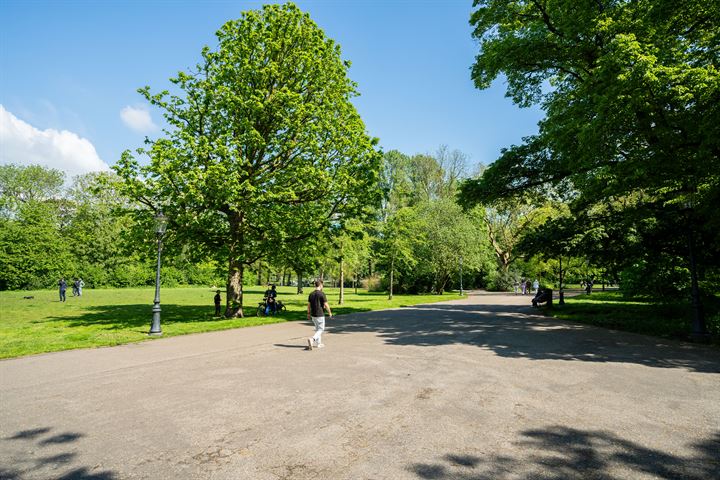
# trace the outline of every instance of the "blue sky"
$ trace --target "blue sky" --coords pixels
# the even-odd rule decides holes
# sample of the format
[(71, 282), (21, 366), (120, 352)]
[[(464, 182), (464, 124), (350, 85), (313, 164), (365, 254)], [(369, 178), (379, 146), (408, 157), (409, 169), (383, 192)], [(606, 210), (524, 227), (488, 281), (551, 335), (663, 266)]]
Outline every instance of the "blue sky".
[[(145, 136), (157, 137), (162, 120), (160, 112), (147, 106), (135, 89), (148, 84), (156, 91), (171, 87), (167, 78), (197, 63), (202, 45), (215, 45), (214, 32), (227, 20), (239, 17), (242, 11), (261, 7), (261, 1), (56, 1), (51, 2), (0, 0), (0, 105), (0, 163), (47, 162), (72, 174), (115, 163), (123, 149), (140, 147)], [(519, 109), (506, 97), (501, 80), (484, 92), (473, 88), (469, 70), (478, 51), (468, 22), (473, 0), (300, 0), (295, 2), (332, 38), (341, 45), (344, 58), (352, 61), (350, 77), (357, 82), (361, 96), (354, 101), (371, 135), (378, 137), (384, 150), (397, 149), (409, 154), (433, 152), (443, 143), (468, 155), (471, 170), (478, 162), (492, 163), (502, 148), (521, 141), (522, 137), (536, 132), (542, 112), (537, 109)]]

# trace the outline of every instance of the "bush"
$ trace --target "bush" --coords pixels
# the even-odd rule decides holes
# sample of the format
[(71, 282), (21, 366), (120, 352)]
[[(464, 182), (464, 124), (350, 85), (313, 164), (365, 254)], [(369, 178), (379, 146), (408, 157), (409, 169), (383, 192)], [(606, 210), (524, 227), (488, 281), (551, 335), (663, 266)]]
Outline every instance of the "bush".
[(621, 272), (620, 277), (620, 289), (627, 296), (650, 296), (659, 300), (681, 298), (687, 295), (689, 287), (690, 275), (688, 269), (677, 266), (682, 264), (681, 259), (671, 258), (663, 255), (652, 262), (644, 260), (634, 264)]
[(168, 287), (176, 287), (179, 285), (187, 283), (185, 273), (184, 271), (176, 267), (172, 266), (168, 266), (166, 267), (162, 267), (161, 274), (161, 285)]
[[(218, 272), (217, 264), (214, 262), (203, 262), (201, 263), (188, 265), (186, 268), (185, 279), (186, 283), (190, 285), (220, 285), (224, 283), (222, 276)], [(246, 270), (244, 276), (244, 285), (250, 285), (254, 284), (256, 277), (255, 272)]]
[(514, 283), (514, 275), (510, 272), (506, 272), (499, 270), (492, 273), (489, 280), (488, 285), (488, 290), (493, 291), (509, 291), (513, 289)]
[[(374, 275), (371, 277), (369, 277), (360, 283), (370, 292), (381, 292), (387, 290), (383, 284), (383, 280), (378, 276)], [(389, 276), (388, 281), (389, 283)]]
[(110, 284), (111, 272), (108, 271), (106, 267), (98, 265), (85, 264), (80, 269), (78, 276), (83, 279), (87, 288), (97, 288), (111, 285)]
[(149, 266), (138, 263), (131, 263), (120, 267), (116, 268), (112, 279), (111, 280), (112, 285), (116, 287), (132, 287), (150, 285), (154, 284), (155, 276), (155, 270)]

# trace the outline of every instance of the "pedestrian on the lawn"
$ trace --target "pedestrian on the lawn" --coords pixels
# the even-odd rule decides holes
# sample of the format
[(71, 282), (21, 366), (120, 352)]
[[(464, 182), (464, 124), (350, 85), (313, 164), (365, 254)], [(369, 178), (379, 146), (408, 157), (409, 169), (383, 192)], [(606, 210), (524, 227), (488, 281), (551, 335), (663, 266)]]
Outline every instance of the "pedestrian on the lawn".
[(220, 290), (217, 290), (215, 295), (214, 298), (215, 312), (214, 316), (219, 318), (221, 311), (221, 299)]
[(311, 337), (307, 339), (307, 349), (320, 348), (325, 347), (321, 340), (325, 325), (325, 316), (324, 311), (327, 310), (328, 316), (332, 319), (332, 313), (326, 297), (323, 291), (323, 284), (322, 280), (315, 280), (315, 290), (309, 295), (307, 311), (308, 319), (311, 319), (315, 327), (315, 334)]
[(59, 294), (60, 302), (65, 302), (66, 300), (66, 295), (67, 283), (64, 278), (61, 278), (58, 283), (59, 290)]

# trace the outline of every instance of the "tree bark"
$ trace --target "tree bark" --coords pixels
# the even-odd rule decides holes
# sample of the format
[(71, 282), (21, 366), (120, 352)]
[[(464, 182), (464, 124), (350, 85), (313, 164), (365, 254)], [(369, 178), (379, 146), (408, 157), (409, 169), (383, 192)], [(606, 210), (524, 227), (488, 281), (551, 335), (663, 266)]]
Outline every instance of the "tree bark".
[(229, 271), (226, 289), (226, 307), (225, 318), (239, 317), (243, 317), (242, 304), (243, 306), (243, 289), (242, 284), (243, 280), (244, 264), (240, 261), (231, 253), (229, 261)]
[(303, 292), (303, 280), (302, 275), (300, 272), (296, 272), (297, 278), (297, 294), (302, 294)]
[(233, 240), (230, 249), (228, 265), (228, 275), (226, 289), (226, 307), (225, 318), (238, 317), (243, 317), (243, 277), (244, 273), (243, 236), (242, 225), (243, 219), (242, 214), (230, 218), (230, 232)]
[(391, 259), (390, 274), (389, 297), (388, 299), (391, 300), (393, 299), (393, 291), (394, 271), (394, 258)]
[(565, 303), (564, 298), (563, 277), (562, 257), (560, 255), (559, 260), (559, 299), (558, 304), (560, 305), (564, 305)]
[(339, 300), (338, 304), (343, 306), (344, 302), (344, 258), (340, 256), (340, 264), (339, 287)]
[(692, 320), (692, 336), (699, 338), (703, 338), (707, 336), (708, 332), (706, 326), (704, 312), (698, 282), (697, 262), (695, 248), (694, 230), (692, 227), (688, 229), (688, 243), (689, 259), (691, 278), (691, 290)]

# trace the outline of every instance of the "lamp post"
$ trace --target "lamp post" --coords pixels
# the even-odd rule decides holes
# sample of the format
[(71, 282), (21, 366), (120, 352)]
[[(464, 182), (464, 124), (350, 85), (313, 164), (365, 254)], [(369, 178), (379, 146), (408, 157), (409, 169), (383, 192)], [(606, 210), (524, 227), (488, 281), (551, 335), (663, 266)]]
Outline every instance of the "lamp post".
[(158, 250), (158, 254), (156, 275), (154, 304), (152, 310), (152, 324), (148, 335), (157, 336), (162, 335), (160, 320), (160, 314), (161, 310), (160, 305), (160, 274), (161, 262), (162, 238), (166, 230), (167, 224), (167, 218), (160, 210), (154, 217), (155, 221), (155, 231), (157, 236)]

